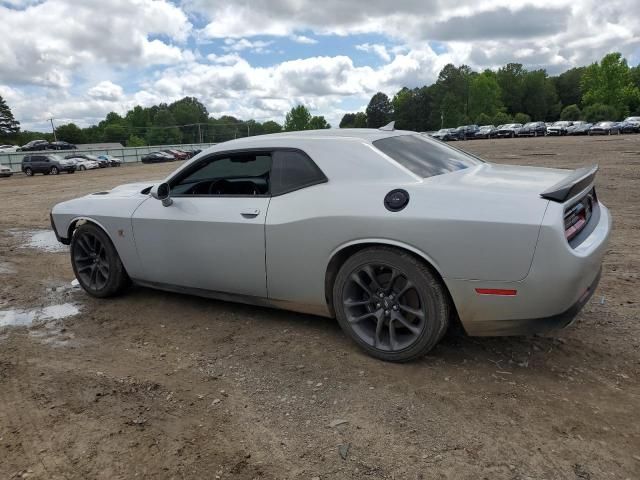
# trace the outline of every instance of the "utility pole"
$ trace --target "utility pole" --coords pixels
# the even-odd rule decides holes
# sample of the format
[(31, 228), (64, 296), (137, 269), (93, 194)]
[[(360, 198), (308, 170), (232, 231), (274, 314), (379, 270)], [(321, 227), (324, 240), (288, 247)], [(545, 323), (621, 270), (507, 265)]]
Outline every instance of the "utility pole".
[(198, 133), (199, 143), (202, 143), (202, 136), (201, 129), (201, 125), (202, 124), (198, 123)]
[(57, 139), (54, 125), (53, 120), (55, 119), (51, 118), (49, 120), (51, 123), (54, 139), (54, 141), (58, 142), (57, 141)]
[(248, 122), (247, 124), (247, 137), (251, 136), (250, 135), (250, 127)]

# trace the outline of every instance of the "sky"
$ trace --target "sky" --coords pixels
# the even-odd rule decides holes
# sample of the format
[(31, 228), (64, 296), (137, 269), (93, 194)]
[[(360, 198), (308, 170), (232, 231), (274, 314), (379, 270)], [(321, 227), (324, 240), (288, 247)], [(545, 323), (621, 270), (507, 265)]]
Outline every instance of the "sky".
[(545, 68), (551, 75), (599, 60), (606, 53), (620, 50), (632, 66), (640, 62), (640, 6), (633, 7), (637, 0), (322, 0), (0, 0), (0, 91), (24, 129), (47, 131), (50, 117), (58, 124), (73, 122), (81, 126), (96, 124), (111, 110), (123, 114), (135, 105), (148, 106), (193, 95), (203, 102), (212, 116), (230, 115), (243, 119), (283, 121), (285, 113), (296, 104), (305, 104), (314, 115), (323, 115), (335, 127), (344, 113), (363, 110), (373, 94), (380, 90), (391, 96), (403, 86), (415, 87), (433, 83), (446, 63), (470, 65), (473, 69), (498, 68), (508, 62), (519, 62), (530, 68)]

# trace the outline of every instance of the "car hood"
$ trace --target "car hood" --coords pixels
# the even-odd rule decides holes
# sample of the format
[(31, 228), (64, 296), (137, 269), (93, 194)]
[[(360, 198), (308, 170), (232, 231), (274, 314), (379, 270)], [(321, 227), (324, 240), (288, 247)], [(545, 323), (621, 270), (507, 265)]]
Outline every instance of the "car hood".
[(90, 195), (101, 195), (107, 198), (114, 198), (112, 197), (125, 198), (132, 197), (140, 194), (140, 192), (146, 188), (151, 187), (156, 184), (161, 182), (163, 180), (157, 180), (153, 181), (141, 182), (125, 184), (117, 186), (112, 189), (108, 191), (94, 193)]
[(466, 192), (484, 192), (492, 195), (522, 197), (538, 197), (540, 193), (556, 184), (568, 175), (572, 171), (568, 170), (537, 167), (517, 166), (485, 163), (479, 166), (462, 170), (449, 174), (432, 177), (427, 180), (444, 188), (461, 188)]

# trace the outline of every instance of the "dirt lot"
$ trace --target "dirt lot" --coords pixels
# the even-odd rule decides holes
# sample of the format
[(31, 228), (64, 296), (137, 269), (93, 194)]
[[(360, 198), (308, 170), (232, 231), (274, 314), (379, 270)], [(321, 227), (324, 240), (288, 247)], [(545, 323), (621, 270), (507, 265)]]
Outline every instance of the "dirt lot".
[[(526, 139), (465, 142), (459, 145), (496, 162), (573, 168), (599, 162), (598, 194), (613, 212), (615, 226), (599, 289), (574, 326), (553, 335), (522, 338), (471, 338), (451, 333), (428, 357), (408, 365), (386, 364), (366, 356), (344, 337), (334, 320), (137, 289), (118, 299), (99, 301), (70, 286), (73, 276), (67, 253), (23, 246), (30, 230), (48, 228), (48, 212), (56, 202), (131, 181), (161, 178), (176, 165), (134, 166), (50, 177), (0, 179), (0, 312), (18, 308), (20, 314), (41, 316), (31, 327), (0, 327), (0, 477), (56, 479), (194, 478), (397, 479), (571, 479), (640, 478), (640, 283), (640, 136)], [(42, 307), (72, 303), (80, 313), (65, 317)]]

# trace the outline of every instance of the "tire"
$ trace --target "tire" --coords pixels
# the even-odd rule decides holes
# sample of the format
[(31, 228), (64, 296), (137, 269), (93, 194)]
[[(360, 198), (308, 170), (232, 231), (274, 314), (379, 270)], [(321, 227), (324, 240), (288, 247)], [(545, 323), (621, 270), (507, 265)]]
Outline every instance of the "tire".
[(53, 175), (57, 175), (59, 174), (59, 170), (56, 166), (52, 166), (50, 169), (49, 173)]
[(513, 132), (511, 132), (510, 136), (512, 137), (510, 138), (515, 138), (515, 133)]
[(75, 174), (76, 171), (74, 170), (68, 170), (67, 173), (70, 174)]
[(33, 176), (33, 174), (34, 174), (32, 169), (28, 167), (29, 168), (25, 168), (24, 172), (26, 176)]
[(424, 263), (409, 253), (390, 247), (374, 247), (359, 251), (345, 261), (338, 273), (333, 288), (332, 297), (337, 319), (343, 331), (371, 356), (385, 361), (396, 362), (407, 362), (425, 355), (442, 339), (448, 327), (451, 308), (444, 286)]
[(87, 168), (83, 165), (80, 165), (79, 170), (81, 171), (85, 171), (86, 169)]
[(91, 223), (86, 223), (77, 228), (73, 234), (70, 246), (70, 252), (73, 271), (81, 286), (89, 295), (100, 298), (105, 298), (115, 296), (123, 292), (130, 284), (130, 280), (115, 248), (107, 235), (102, 229)]

